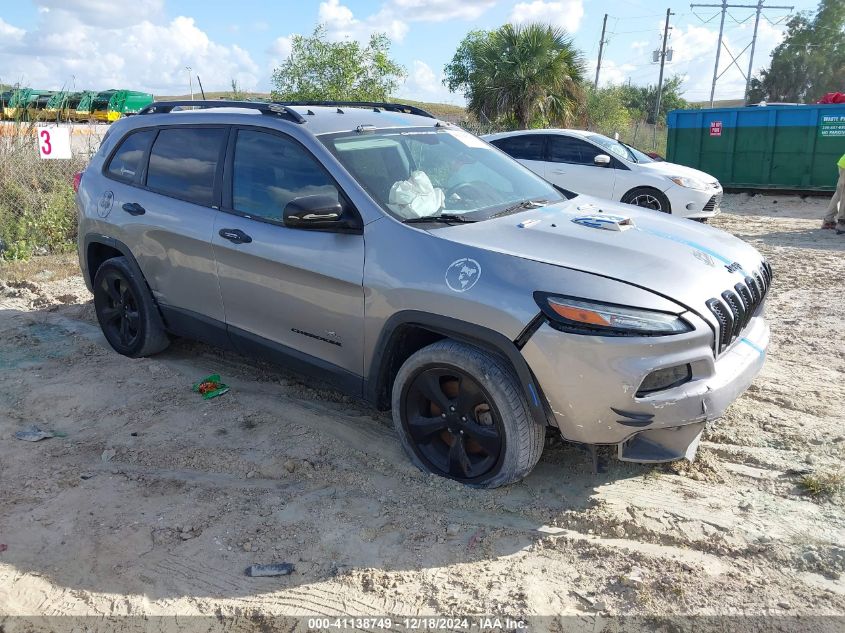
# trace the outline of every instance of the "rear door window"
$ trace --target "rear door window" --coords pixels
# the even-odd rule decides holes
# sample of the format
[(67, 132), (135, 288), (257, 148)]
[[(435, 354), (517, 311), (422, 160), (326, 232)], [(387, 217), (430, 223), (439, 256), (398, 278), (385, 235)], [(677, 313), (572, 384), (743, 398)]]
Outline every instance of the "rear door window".
[(552, 162), (588, 165), (593, 165), (595, 156), (602, 152), (588, 143), (572, 137), (559, 135), (549, 137), (549, 160)]
[(156, 130), (144, 130), (132, 133), (125, 137), (109, 162), (107, 172), (110, 177), (126, 182), (134, 182), (145, 164), (147, 151), (156, 133)]
[(544, 160), (544, 139), (542, 135), (526, 134), (493, 140), (492, 144), (496, 146), (514, 158), (521, 160), (529, 160), (540, 161)]
[(151, 150), (146, 184), (149, 189), (177, 198), (205, 206), (211, 206), (214, 201), (214, 187), (217, 170), (227, 133), (225, 128), (170, 128), (160, 130)]
[(285, 206), (294, 199), (314, 195), (326, 195), (339, 200), (339, 192), (332, 179), (309, 152), (293, 140), (274, 134), (250, 130), (238, 130), (235, 147), (232, 174), (232, 205), (235, 211), (252, 217), (281, 222)]

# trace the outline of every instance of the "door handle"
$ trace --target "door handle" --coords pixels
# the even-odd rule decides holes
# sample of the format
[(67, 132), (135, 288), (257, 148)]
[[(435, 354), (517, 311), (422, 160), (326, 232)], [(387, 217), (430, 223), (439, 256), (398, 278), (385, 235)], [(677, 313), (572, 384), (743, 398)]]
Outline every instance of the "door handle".
[(126, 203), (122, 205), (122, 209), (126, 212), (133, 216), (137, 216), (145, 214), (145, 210), (140, 204), (132, 202), (134, 203)]
[(564, 174), (568, 173), (564, 170), (559, 169), (556, 169), (552, 170), (552, 173), (557, 174)]
[(229, 229), (225, 228), (219, 230), (219, 235), (225, 239), (236, 244), (248, 243), (252, 242), (252, 237), (239, 229)]

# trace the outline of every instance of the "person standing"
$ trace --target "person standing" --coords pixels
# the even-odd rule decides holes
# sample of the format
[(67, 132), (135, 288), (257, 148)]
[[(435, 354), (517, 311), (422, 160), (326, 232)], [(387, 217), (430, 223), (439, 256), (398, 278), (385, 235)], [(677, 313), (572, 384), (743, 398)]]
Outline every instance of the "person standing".
[(839, 176), (834, 194), (830, 201), (828, 208), (823, 220), (822, 229), (836, 229), (837, 234), (841, 234), (845, 233), (845, 153), (837, 163)]

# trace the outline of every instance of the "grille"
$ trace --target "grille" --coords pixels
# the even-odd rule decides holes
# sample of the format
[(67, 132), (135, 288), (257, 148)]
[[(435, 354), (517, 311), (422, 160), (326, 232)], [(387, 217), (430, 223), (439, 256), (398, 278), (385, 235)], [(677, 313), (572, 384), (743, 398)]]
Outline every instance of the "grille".
[(714, 210), (720, 203), (722, 198), (722, 194), (718, 194), (711, 197), (708, 201), (703, 208), (703, 212), (710, 212)]
[(762, 303), (771, 285), (773, 279), (771, 266), (764, 261), (760, 269), (745, 277), (744, 281), (736, 284), (733, 288), (723, 292), (719, 298), (712, 298), (705, 302), (708, 308), (715, 317), (720, 326), (717, 338), (716, 351), (718, 355), (726, 349), (738, 338)]

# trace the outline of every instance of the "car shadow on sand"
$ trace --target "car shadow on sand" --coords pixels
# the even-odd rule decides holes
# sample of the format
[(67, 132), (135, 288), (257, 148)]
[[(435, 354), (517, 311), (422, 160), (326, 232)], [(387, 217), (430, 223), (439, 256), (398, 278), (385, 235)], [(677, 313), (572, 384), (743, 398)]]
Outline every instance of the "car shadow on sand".
[[(433, 569), (510, 556), (561, 530), (562, 517), (594, 507), (597, 488), (612, 482), (648, 475), (655, 468), (619, 462), (603, 451), (597, 475), (586, 450), (551, 437), (536, 469), (522, 482), (494, 490), (477, 490), (417, 471), (403, 454), (387, 414), (280, 369), (198, 343), (180, 340), (155, 358), (130, 360), (109, 349), (86, 304), (53, 310), (33, 311), (0, 310), (0, 404), (9, 414), (0, 421), (0, 462), (4, 491), (0, 501), (0, 541), (9, 548), (0, 554), (0, 581), (30, 609), (41, 608), (21, 597), (46, 582), (57, 587), (114, 596), (137, 595), (153, 601), (186, 598), (240, 598), (352, 578), (366, 584), (375, 572)], [(207, 402), (191, 391), (191, 383), (214, 370), (231, 386), (231, 392)], [(278, 578), (250, 578), (243, 571), (254, 563), (293, 562), (294, 574)], [(13, 432), (32, 423), (61, 435), (35, 443), (16, 440)], [(302, 593), (300, 609), (321, 612)]]

